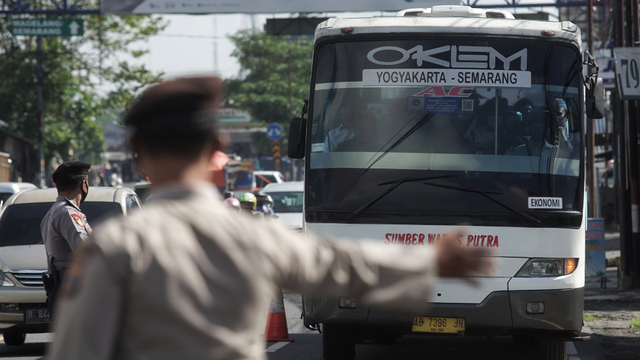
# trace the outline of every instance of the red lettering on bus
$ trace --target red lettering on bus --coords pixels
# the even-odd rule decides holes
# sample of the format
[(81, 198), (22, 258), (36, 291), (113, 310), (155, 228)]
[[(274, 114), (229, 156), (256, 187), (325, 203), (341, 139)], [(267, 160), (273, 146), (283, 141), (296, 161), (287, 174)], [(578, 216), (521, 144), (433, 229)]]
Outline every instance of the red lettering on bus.
[(438, 97), (442, 97), (446, 96), (446, 94), (442, 86), (432, 86), (416, 94), (416, 96), (431, 95)]
[(435, 243), (436, 238), (436, 234), (428, 234), (428, 244), (431, 245)]
[(467, 246), (482, 247), (499, 247), (498, 239), (498, 235), (467, 235)]
[(398, 234), (397, 239), (398, 237), (397, 242), (399, 244), (404, 244), (405, 234)]
[(475, 88), (471, 87), (453, 87), (449, 92), (448, 96), (451, 97), (468, 97), (472, 94), (470, 93), (465, 93), (462, 91), (467, 90), (472, 90)]

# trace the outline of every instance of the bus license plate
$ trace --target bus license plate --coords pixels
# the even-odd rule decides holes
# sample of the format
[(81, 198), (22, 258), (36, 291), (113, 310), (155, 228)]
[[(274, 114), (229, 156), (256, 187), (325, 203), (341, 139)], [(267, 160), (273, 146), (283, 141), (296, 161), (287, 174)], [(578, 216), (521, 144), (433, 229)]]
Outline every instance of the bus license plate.
[(27, 309), (25, 312), (25, 322), (28, 324), (45, 324), (51, 322), (50, 314), (48, 309)]
[(430, 317), (415, 317), (413, 322), (412, 331), (417, 332), (442, 333), (449, 333), (456, 334), (465, 330), (465, 318)]

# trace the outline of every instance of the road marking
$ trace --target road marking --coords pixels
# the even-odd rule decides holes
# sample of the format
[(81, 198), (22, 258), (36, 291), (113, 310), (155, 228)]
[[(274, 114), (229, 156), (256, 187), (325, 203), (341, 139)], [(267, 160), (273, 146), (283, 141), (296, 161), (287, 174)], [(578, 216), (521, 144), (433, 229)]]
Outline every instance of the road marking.
[(278, 342), (266, 349), (266, 352), (274, 352), (280, 349), (290, 343), (291, 342)]

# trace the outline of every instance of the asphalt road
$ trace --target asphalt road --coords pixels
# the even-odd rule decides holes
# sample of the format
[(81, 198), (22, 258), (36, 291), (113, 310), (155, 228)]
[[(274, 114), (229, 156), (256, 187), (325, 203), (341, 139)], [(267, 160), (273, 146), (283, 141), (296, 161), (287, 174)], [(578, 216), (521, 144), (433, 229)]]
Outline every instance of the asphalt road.
[[(515, 346), (509, 337), (468, 337), (464, 338), (449, 337), (406, 336), (392, 344), (363, 343), (356, 346), (356, 360), (397, 360), (412, 359), (473, 360), (534, 360), (534, 348)], [(322, 336), (316, 331), (309, 330), (304, 327), (300, 318), (301, 310), (300, 295), (285, 292), (284, 301), (289, 335), (293, 342), (267, 342), (266, 351), (269, 360), (322, 360)], [(43, 359), (46, 346), (53, 339), (53, 334), (29, 334), (25, 346), (9, 347), (0, 342), (0, 360), (30, 360)], [(604, 352), (594, 341), (571, 343), (568, 348), (569, 360), (585, 360), (600, 359)], [(582, 335), (590, 335), (587, 327)], [(266, 313), (262, 323), (266, 325)]]
[[(472, 338), (444, 338), (416, 336), (406, 336), (392, 344), (382, 344), (366, 343), (356, 345), (356, 360), (382, 360), (415, 359), (467, 360), (471, 359), (478, 360), (535, 360), (533, 348), (519, 348), (514, 346), (510, 337), (497, 337), (488, 339), (484, 337)], [(292, 338), (296, 341), (287, 344), (272, 352), (267, 353), (269, 360), (322, 360), (322, 347), (321, 334), (293, 334)], [(275, 343), (269, 343), (273, 347)]]
[(45, 352), (45, 348), (52, 339), (52, 334), (28, 334), (24, 346), (7, 346), (2, 342), (0, 342), (0, 359), (5, 360), (31, 360), (42, 359)]
[[(479, 360), (485, 359), (489, 360), (533, 360), (533, 349), (524, 347), (519, 348), (514, 346), (509, 337), (481, 338), (427, 338), (419, 336), (411, 336), (400, 339), (394, 344), (386, 344), (382, 345), (370, 343), (360, 344), (356, 347), (357, 355), (356, 360), (380, 360), (421, 359), (466, 360), (470, 359)], [(322, 342), (321, 335), (314, 332), (301, 334), (297, 333), (290, 333), (291, 342), (267, 343), (267, 355), (269, 360), (322, 360)], [(27, 336), (27, 342), (24, 346), (12, 347), (0, 344), (0, 359), (7, 360), (42, 360), (47, 345), (52, 339), (52, 334), (32, 334)], [(602, 349), (598, 348), (594, 342), (585, 342), (570, 346), (568, 360), (584, 360), (599, 359)], [(575, 351), (576, 346), (580, 355)]]

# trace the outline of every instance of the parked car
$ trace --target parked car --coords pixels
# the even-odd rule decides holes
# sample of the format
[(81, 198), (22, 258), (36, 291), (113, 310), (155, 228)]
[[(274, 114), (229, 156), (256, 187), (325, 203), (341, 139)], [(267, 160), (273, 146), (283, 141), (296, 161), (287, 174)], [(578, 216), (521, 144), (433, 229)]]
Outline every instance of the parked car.
[[(9, 198), (0, 213), (0, 331), (3, 335), (5, 344), (10, 345), (23, 345), (27, 333), (49, 332), (50, 317), (46, 304), (46, 296), (42, 281), (42, 273), (47, 271), (46, 253), (40, 231), (40, 222), (56, 200), (58, 190), (52, 189), (38, 189), (21, 192)], [(80, 205), (87, 218), (88, 222), (93, 226), (110, 216), (127, 214), (133, 209), (140, 208), (141, 202), (133, 190), (128, 188), (90, 187), (89, 194), (85, 202)]]
[(271, 196), (274, 202), (273, 210), (278, 217), (278, 221), (296, 230), (301, 230), (303, 221), (303, 182), (284, 182), (282, 183), (272, 183), (265, 186), (262, 192)]
[(0, 207), (4, 204), (8, 198), (17, 193), (21, 191), (33, 189), (37, 189), (37, 186), (31, 183), (25, 182), (0, 182)]

